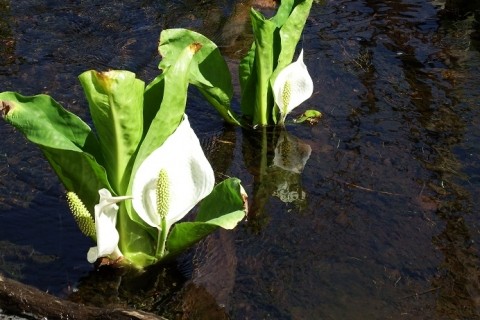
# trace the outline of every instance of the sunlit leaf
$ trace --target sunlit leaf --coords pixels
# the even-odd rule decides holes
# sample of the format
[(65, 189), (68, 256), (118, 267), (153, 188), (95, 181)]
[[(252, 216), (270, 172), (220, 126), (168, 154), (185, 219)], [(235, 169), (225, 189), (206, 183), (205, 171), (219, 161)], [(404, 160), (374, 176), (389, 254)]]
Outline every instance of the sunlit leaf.
[(113, 70), (105, 72), (88, 71), (81, 74), (79, 78), (90, 106), (90, 113), (92, 117), (106, 163), (106, 170), (112, 186), (116, 192), (122, 194), (126, 192), (131, 172), (132, 160), (142, 136), (143, 122), (143, 104), (144, 82), (136, 78), (133, 72), (119, 70)]
[(185, 222), (175, 224), (167, 240), (168, 257), (171, 257), (187, 249), (214, 231), (219, 228), (232, 229), (245, 217), (245, 206), (246, 196), (240, 183), (240, 179), (230, 178), (218, 184), (209, 196), (208, 196), (201, 202), (197, 216), (194, 222)]
[(187, 46), (193, 43), (201, 44), (201, 48), (195, 56), (190, 70), (189, 81), (198, 88), (204, 96), (217, 110), (226, 121), (235, 124), (239, 125), (240, 121), (237, 116), (231, 108), (231, 101), (233, 94), (233, 90), (230, 72), (227, 65), (218, 48), (213, 42), (206, 37), (196, 32), (185, 29), (167, 29), (162, 31), (160, 38), (159, 51), (162, 57), (159, 67), (164, 70), (175, 63), (183, 49)]
[(2, 109), (3, 118), (23, 133), (27, 139), (36, 144), (41, 149), (67, 190), (75, 192), (84, 203), (88, 210), (93, 211), (94, 206), (98, 200), (98, 190), (110, 186), (103, 165), (103, 157), (99, 152), (100, 146), (95, 136), (88, 125), (77, 116), (66, 110), (53, 99), (46, 95), (40, 95), (28, 97), (12, 92), (2, 92), (0, 96), (0, 105)]

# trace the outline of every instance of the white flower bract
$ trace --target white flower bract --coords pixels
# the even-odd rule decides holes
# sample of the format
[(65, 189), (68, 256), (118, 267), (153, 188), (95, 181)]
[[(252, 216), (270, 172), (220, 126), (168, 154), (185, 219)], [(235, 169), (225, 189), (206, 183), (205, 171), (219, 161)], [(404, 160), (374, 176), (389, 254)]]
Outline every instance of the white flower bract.
[(198, 138), (191, 127), (186, 114), (183, 120), (172, 135), (168, 137), (164, 143), (147, 157), (139, 167), (134, 177), (132, 189), (133, 200), (132, 205), (136, 212), (143, 221), (153, 227), (161, 229), (161, 218), (158, 213), (156, 188), (160, 171), (165, 169), (168, 180), (168, 211), (166, 216), (167, 228), (184, 217), (196, 204), (213, 190), (215, 180), (213, 170), (202, 149)]
[(112, 259), (116, 259), (123, 256), (118, 248), (119, 234), (116, 228), (117, 213), (119, 208), (115, 203), (132, 198), (127, 196), (115, 197), (112, 196), (109, 190), (105, 189), (100, 189), (99, 192), (100, 198), (99, 203), (94, 207), (95, 215), (95, 223), (97, 246), (95, 247), (91, 247), (87, 254), (87, 259), (90, 263), (94, 263), (99, 257), (109, 257)]
[(287, 114), (306, 100), (313, 94), (313, 81), (309, 74), (306, 66), (303, 61), (303, 48), (297, 60), (287, 66), (279, 73), (274, 82), (273, 89), (274, 100), (280, 111), (280, 123), (283, 123)]

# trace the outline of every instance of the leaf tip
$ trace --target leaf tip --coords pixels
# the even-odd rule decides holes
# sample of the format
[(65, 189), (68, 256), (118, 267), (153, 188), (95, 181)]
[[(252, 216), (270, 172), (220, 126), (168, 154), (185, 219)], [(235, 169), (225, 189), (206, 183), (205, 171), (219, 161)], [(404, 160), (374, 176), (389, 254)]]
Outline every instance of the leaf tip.
[(202, 44), (198, 42), (195, 42), (189, 45), (191, 51), (192, 49), (193, 53), (197, 53), (202, 47)]
[(243, 202), (243, 206), (245, 214), (246, 215), (248, 215), (248, 196), (245, 190), (241, 184), (240, 186), (240, 192)]
[(11, 110), (15, 108), (14, 107), (13, 103), (12, 103), (8, 101), (1, 101), (0, 106), (0, 114), (3, 118), (6, 117)]

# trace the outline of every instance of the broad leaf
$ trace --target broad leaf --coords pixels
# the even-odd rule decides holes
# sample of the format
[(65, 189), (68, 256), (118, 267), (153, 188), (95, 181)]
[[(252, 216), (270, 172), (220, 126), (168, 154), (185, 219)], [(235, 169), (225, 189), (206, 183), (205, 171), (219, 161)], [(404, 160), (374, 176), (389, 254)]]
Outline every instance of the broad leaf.
[(194, 222), (185, 222), (175, 224), (167, 240), (168, 258), (176, 255), (187, 249), (214, 231), (219, 228), (232, 229), (245, 217), (245, 205), (240, 180), (236, 178), (230, 178), (218, 184), (209, 196), (202, 200), (197, 216)]
[(122, 194), (126, 192), (130, 176), (133, 158), (142, 137), (143, 119), (143, 104), (144, 82), (135, 78), (135, 74), (129, 71), (114, 70), (105, 72), (88, 71), (81, 74), (79, 78), (90, 106), (90, 113), (92, 117), (106, 163), (106, 170), (113, 188), (117, 193)]
[(204, 96), (217, 110), (227, 122), (240, 125), (237, 115), (231, 109), (231, 99), (233, 95), (233, 90), (230, 72), (227, 65), (218, 48), (213, 42), (206, 37), (196, 32), (185, 29), (169, 29), (162, 31), (160, 37), (159, 51), (162, 57), (159, 67), (164, 70), (175, 63), (183, 49), (187, 46), (193, 43), (199, 43), (202, 47), (195, 56), (190, 70), (189, 81), (198, 88)]
[(28, 97), (12, 92), (2, 92), (0, 96), (0, 104), (4, 119), (23, 133), (27, 139), (39, 146), (43, 152), (67, 190), (76, 192), (91, 213), (98, 199), (98, 189), (110, 186), (104, 169), (102, 156), (98, 153), (99, 143), (88, 125), (75, 115), (66, 110), (50, 97), (46, 95), (40, 95)]
[[(297, 3), (289, 15), (287, 19), (280, 19), (279, 13), (272, 19), (277, 22), (283, 22), (279, 24), (280, 30), (280, 39), (281, 43), (280, 46), (281, 50), (278, 54), (278, 59), (276, 68), (270, 80), (273, 83), (277, 75), (281, 70), (292, 62), (296, 49), (297, 44), (299, 41), (303, 31), (304, 26), (309, 15), (312, 4), (312, 0), (304, 0)], [(282, 6), (288, 7), (289, 2), (294, 2), (291, 0), (287, 1), (282, 1)]]
[(275, 66), (275, 42), (274, 40), (277, 27), (272, 21), (268, 20), (256, 10), (252, 9), (251, 14), (252, 25), (255, 36), (255, 62), (256, 73), (255, 110), (253, 118), (253, 125), (266, 125), (270, 123), (271, 114), (271, 110), (273, 107), (273, 97), (269, 80)]
[(253, 116), (255, 112), (255, 101), (256, 97), (255, 95), (257, 79), (257, 75), (255, 65), (255, 43), (253, 43), (251, 48), (248, 52), (246, 56), (240, 61), (239, 68), (239, 76), (241, 91), (241, 110), (243, 115), (249, 119), (253, 119)]
[[(175, 64), (165, 70), (146, 87), (144, 94), (144, 136), (134, 162), (127, 194), (131, 194), (132, 190), (133, 178), (138, 168), (143, 162), (155, 149), (159, 148), (178, 126), (184, 116), (186, 104), (190, 65), (194, 55), (199, 49), (198, 45), (191, 44), (182, 51)], [(156, 229), (150, 227), (134, 212), (131, 201), (126, 201), (120, 208), (117, 224), (120, 232), (120, 249), (129, 260), (135, 265), (141, 267), (151, 263), (155, 260), (155, 249), (153, 245), (156, 234)]]

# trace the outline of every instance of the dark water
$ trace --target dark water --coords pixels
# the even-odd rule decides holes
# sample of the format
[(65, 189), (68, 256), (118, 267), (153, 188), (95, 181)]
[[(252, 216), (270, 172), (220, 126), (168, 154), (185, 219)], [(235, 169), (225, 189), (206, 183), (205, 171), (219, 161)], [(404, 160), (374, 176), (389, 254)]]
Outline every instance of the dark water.
[[(250, 196), (251, 214), (247, 222), (234, 232), (218, 233), (200, 246), (190, 264), (191, 279), (175, 289), (133, 288), (127, 275), (113, 300), (127, 299), (131, 305), (147, 310), (194, 319), (356, 319), (480, 319), (479, 199), (480, 195), (480, 6), (477, 1), (430, 1), (420, 0), (360, 1), (332, 0), (314, 4), (302, 41), (306, 63), (314, 79), (315, 95), (298, 109), (314, 108), (322, 111), (325, 117), (316, 125), (289, 125), (286, 132), (249, 132), (225, 127), (218, 115), (193, 90), (187, 110), (219, 177), (240, 176)], [(86, 104), (76, 76), (87, 69), (129, 69), (148, 82), (157, 74), (157, 37), (163, 28), (188, 27), (204, 33), (221, 45), (233, 69), (251, 40), (246, 22), (248, 4), (233, 1), (88, 1), (0, 1), (0, 90), (17, 90), (25, 94), (48, 93), (67, 108), (87, 119)], [(102, 277), (94, 277), (84, 256), (90, 244), (77, 230), (65, 204), (62, 187), (39, 152), (8, 125), (0, 122), (0, 271), (6, 274), (63, 297), (102, 304), (82, 296), (82, 292), (107, 295)], [(276, 146), (295, 151), (283, 156), (298, 166), (293, 171), (274, 164)], [(131, 297), (140, 290), (150, 298), (141, 302)], [(112, 292), (105, 299), (112, 304)]]

